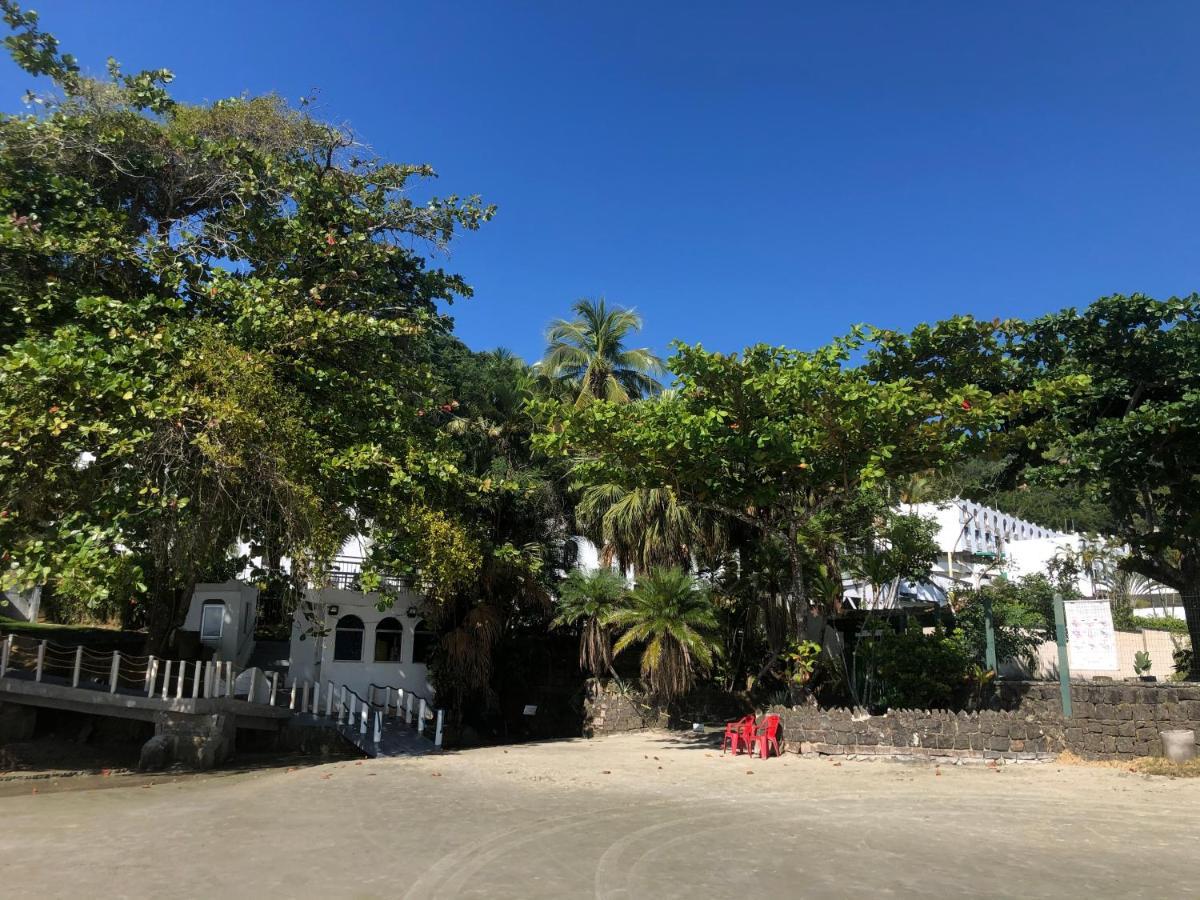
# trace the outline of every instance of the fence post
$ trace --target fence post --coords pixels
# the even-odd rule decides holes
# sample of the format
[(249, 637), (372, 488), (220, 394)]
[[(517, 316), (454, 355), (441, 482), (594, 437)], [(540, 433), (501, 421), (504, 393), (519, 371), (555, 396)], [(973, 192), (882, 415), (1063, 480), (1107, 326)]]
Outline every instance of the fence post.
[(192, 695), (193, 699), (199, 698), (200, 696), (202, 677), (203, 663), (197, 659), (195, 666), (195, 671), (193, 681)]
[(998, 679), (998, 666), (995, 637), (992, 601), (990, 595), (985, 594), (983, 598), (985, 641), (985, 663), (988, 669), (995, 673)]
[(165, 660), (162, 695), (162, 699), (167, 699), (169, 695), (169, 691), (172, 666), (172, 660)]
[(8, 667), (13, 639), (13, 637), (10, 633), (5, 639), (2, 646), (0, 646), (0, 677), (5, 677)]
[(441, 747), (443, 740), (444, 710), (438, 708), (437, 713), (434, 741), (435, 747)]
[(278, 676), (278, 671), (272, 671), (270, 681), (270, 693), (269, 704), (272, 706), (276, 705), (276, 700)]
[(1068, 718), (1072, 716), (1072, 709), (1070, 691), (1070, 679), (1065, 620), (1065, 610), (1064, 603), (1061, 593), (1056, 591), (1053, 600), (1057, 648), (1058, 652), (1058, 669), (1063, 716)]
[(35, 679), (38, 683), (42, 680), (44, 661), (44, 657), (47, 644), (47, 640), (43, 640), (39, 643), (36, 660), (36, 670)]
[(226, 662), (225, 666), (226, 670), (226, 698), (231, 699), (235, 697), (235, 690), (233, 664), (231, 660)]
[(82, 657), (83, 649), (82, 645), (78, 645), (76, 649), (72, 678), (72, 687), (78, 687), (81, 673)]
[(426, 700), (421, 697), (419, 711), (419, 718), (417, 724), (417, 728), (418, 734), (423, 734), (423, 732), (426, 716)]
[(176, 691), (176, 699), (182, 699), (185, 685), (186, 669), (186, 661), (181, 660), (177, 678)]
[(120, 660), (120, 655), (119, 651), (114, 651), (112, 660), (110, 676), (110, 694), (115, 694), (117, 688)]
[(157, 679), (159, 661), (151, 656), (147, 679), (147, 697), (153, 697)]
[(360, 717), (360, 724), (359, 733), (363, 735), (367, 734), (369, 704), (364, 701), (361, 706)]

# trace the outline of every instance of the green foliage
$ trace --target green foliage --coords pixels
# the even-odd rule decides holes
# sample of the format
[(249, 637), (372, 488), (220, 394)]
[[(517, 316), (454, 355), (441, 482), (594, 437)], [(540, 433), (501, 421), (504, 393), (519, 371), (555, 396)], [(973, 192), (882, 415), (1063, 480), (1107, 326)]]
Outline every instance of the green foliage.
[(715, 634), (718, 624), (711, 594), (707, 586), (679, 568), (660, 568), (647, 573), (628, 594), (623, 604), (606, 618), (606, 623), (622, 631), (613, 649), (617, 654), (632, 646), (641, 646), (641, 674), (650, 693), (663, 700), (686, 694), (697, 676), (711, 670), (717, 649)]
[(1140, 676), (1145, 674), (1151, 669), (1152, 665), (1150, 654), (1146, 650), (1136, 651), (1134, 658), (1134, 666), (1135, 674)]
[(547, 333), (548, 346), (540, 367), (549, 377), (565, 384), (576, 394), (576, 405), (585, 405), (596, 400), (626, 402), (660, 393), (662, 386), (656, 377), (664, 372), (661, 360), (648, 349), (628, 349), (625, 345), (626, 337), (642, 328), (642, 320), (634, 311), (618, 307), (610, 307), (602, 297), (596, 301), (581, 299), (572, 306), (577, 318), (570, 320), (558, 320), (552, 323)]
[(602, 568), (589, 572), (574, 568), (560, 584), (555, 625), (580, 628), (580, 668), (597, 675), (610, 668), (612, 660), (612, 635), (607, 623), (627, 592), (624, 578), (611, 570)]
[(860, 636), (854, 652), (854, 672), (858, 702), (870, 708), (951, 709), (961, 705), (971, 687), (970, 659), (961, 642), (940, 629), (927, 635), (918, 628), (897, 632), (885, 626), (877, 635)]
[(18, 64), (55, 85), (37, 115), (0, 116), (0, 544), (10, 553), (4, 576), (12, 584), (46, 583), (59, 597), (88, 607), (130, 603), (159, 636), (176, 624), (184, 591), (196, 580), (230, 574), (238, 539), (270, 561), (290, 556), (297, 580), (319, 571), (347, 532), (368, 522), (382, 529), (415, 512), (435, 524), (450, 488), (463, 488), (458, 452), (428, 412), (442, 402), (428, 359), (430, 342), (450, 324), (438, 306), (471, 292), (461, 278), (431, 266), (423, 251), (444, 249), (458, 229), (475, 229), (493, 213), (476, 198), (413, 202), (408, 191), (433, 170), (363, 157), (352, 134), (271, 97), (237, 98), (195, 107), (170, 99), (166, 70), (125, 75), (111, 62), (107, 81), (86, 78), (31, 15), (5, 0), (1, 9), (13, 33), (4, 41)]
[(1133, 617), (1132, 622), (1134, 627), (1129, 629), (1122, 628), (1117, 630), (1142, 630), (1163, 631), (1183, 635), (1188, 634), (1188, 623), (1184, 620), (1167, 616), (1150, 616), (1146, 617)]
[(789, 669), (789, 681), (798, 686), (805, 686), (811, 678), (823, 649), (819, 643), (809, 640), (793, 642), (782, 656)]
[(978, 664), (984, 664), (986, 660), (985, 601), (991, 601), (997, 661), (1015, 660), (1032, 671), (1036, 666), (1037, 648), (1046, 641), (1053, 639), (1053, 603), (1055, 588), (1048, 578), (1040, 574), (1027, 576), (1017, 581), (1000, 581), (977, 590), (956, 593), (951, 600), (955, 618), (954, 639), (958, 641), (967, 657)]

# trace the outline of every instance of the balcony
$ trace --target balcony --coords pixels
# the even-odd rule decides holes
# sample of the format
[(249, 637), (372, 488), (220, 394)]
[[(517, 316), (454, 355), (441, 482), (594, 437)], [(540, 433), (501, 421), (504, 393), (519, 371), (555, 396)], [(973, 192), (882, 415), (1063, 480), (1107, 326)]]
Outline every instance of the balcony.
[[(347, 590), (362, 591), (361, 577), (367, 561), (362, 557), (339, 556), (333, 558), (322, 585)], [(408, 583), (403, 577), (389, 571), (376, 569), (374, 573), (379, 575), (381, 588), (388, 591), (401, 591), (407, 589)]]

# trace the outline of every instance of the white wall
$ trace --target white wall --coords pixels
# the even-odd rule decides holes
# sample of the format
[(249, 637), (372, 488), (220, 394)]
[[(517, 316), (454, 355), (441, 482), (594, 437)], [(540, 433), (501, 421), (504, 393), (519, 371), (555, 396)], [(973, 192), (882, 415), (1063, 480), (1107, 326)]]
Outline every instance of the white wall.
[[(291, 642), (291, 662), (288, 682), (310, 680), (324, 684), (331, 680), (336, 687), (345, 684), (365, 698), (369, 684), (402, 688), (433, 698), (426, 665), (413, 662), (413, 638), (420, 615), (408, 616), (408, 608), (420, 609), (422, 599), (408, 592), (402, 592), (392, 607), (381, 611), (376, 607), (382, 597), (378, 594), (331, 588), (307, 589), (305, 602), (311, 609), (310, 618), (299, 608), (294, 615)], [(334, 660), (336, 620), (347, 615), (358, 616), (364, 623), (362, 659), (357, 661)], [(376, 625), (387, 617), (395, 618), (403, 628), (400, 662), (374, 662)], [(336, 616), (329, 612), (330, 606), (339, 608)], [(314, 626), (325, 635), (313, 634)]]
[(216, 649), (215, 658), (222, 660), (230, 660), (240, 666), (245, 664), (253, 649), (255, 628), (258, 610), (258, 592), (256, 588), (233, 580), (222, 583), (199, 583), (194, 588), (182, 630), (200, 632), (202, 609), (206, 602), (221, 602), (225, 608), (224, 621), (220, 640), (216, 642), (204, 642), (206, 646), (212, 646)]

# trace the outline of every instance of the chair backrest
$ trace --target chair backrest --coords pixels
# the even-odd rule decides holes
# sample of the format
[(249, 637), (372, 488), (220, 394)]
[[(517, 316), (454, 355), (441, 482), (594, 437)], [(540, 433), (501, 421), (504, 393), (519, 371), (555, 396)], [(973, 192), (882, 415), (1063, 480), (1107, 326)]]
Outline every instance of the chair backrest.
[(773, 739), (777, 737), (780, 724), (780, 718), (778, 714), (769, 714), (765, 717), (764, 726), (766, 734), (769, 739)]

